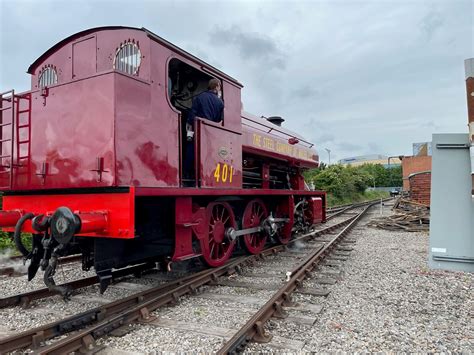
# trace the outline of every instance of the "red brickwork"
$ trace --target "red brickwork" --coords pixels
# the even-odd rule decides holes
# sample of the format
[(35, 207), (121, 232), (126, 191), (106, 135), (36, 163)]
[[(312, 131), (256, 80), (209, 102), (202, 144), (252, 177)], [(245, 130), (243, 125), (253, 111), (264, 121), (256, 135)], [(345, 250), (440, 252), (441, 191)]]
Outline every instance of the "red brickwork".
[(413, 201), (429, 206), (430, 204), (430, 197), (431, 177), (431, 173), (423, 173), (421, 174), (414, 175), (409, 178), (410, 190), (410, 196)]
[(430, 156), (415, 156), (411, 157), (404, 157), (402, 161), (403, 181), (403, 191), (410, 191), (410, 184), (408, 178), (411, 174), (428, 171), (431, 171), (431, 167), (432, 157)]

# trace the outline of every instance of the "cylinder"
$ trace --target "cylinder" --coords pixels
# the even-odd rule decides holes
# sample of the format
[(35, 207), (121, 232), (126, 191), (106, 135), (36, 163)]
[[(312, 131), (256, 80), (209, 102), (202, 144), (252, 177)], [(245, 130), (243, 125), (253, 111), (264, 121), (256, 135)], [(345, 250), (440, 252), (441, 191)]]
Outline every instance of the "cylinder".
[(81, 212), (77, 215), (80, 219), (81, 227), (77, 234), (86, 233), (101, 233), (105, 231), (107, 227), (107, 217), (106, 213), (102, 212)]
[(13, 227), (15, 226), (22, 215), (19, 211), (14, 210), (12, 211), (0, 211), (0, 227)]

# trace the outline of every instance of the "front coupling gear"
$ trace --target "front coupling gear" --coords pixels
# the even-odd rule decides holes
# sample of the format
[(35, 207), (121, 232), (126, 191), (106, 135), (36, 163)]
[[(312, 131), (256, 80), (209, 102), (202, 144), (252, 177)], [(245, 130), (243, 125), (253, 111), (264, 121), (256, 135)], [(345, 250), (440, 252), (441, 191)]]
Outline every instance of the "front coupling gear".
[(68, 244), (71, 240), (75, 233), (79, 232), (81, 226), (81, 222), (79, 217), (72, 212), (69, 208), (65, 207), (61, 207), (56, 210), (51, 218), (51, 233), (54, 238), (58, 243), (63, 244)]
[(50, 222), (50, 217), (45, 216), (42, 214), (40, 214), (32, 219), (32, 228), (37, 231), (40, 232), (45, 232), (48, 230)]

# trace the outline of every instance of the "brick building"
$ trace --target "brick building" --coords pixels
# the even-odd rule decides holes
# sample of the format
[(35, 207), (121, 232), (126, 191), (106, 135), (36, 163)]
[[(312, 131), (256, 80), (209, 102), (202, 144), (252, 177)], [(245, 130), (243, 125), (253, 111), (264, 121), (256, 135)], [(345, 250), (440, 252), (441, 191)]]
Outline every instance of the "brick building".
[(408, 157), (410, 156), (405, 156), (402, 161), (403, 186), (403, 191), (409, 191), (409, 181), (408, 177), (413, 174), (416, 173), (431, 171), (432, 157), (430, 156), (416, 156)]
[(403, 187), (403, 191), (409, 191), (412, 199), (417, 202), (427, 205), (430, 205), (431, 172), (432, 156), (413, 156), (411, 157), (404, 157), (402, 161)]
[(428, 206), (430, 205), (431, 187), (431, 172), (422, 172), (420, 173), (415, 173), (409, 176), (410, 194), (410, 199), (418, 203)]

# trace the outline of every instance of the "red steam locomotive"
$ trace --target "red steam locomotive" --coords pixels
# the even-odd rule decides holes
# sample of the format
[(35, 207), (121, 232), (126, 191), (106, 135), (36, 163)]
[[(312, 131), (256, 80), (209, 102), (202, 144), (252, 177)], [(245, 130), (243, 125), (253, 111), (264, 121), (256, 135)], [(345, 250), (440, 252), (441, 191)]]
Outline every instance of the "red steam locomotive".
[[(259, 253), (268, 241), (287, 243), (294, 232), (325, 221), (325, 192), (308, 190), (301, 171), (318, 166), (319, 158), (311, 143), (280, 125), (280, 117), (260, 118), (241, 111), (241, 83), (229, 76), (145, 29), (125, 27), (103, 27), (85, 30), (60, 41), (37, 59), (28, 69), (31, 79), (31, 90), (20, 94), (10, 91), (0, 95), (0, 143), (1, 147), (0, 189), (4, 192), (0, 226), (13, 233), (17, 247), (30, 261), (27, 278), (32, 279), (40, 267), (45, 271), (44, 280), (49, 287), (55, 287), (53, 276), (59, 257), (80, 252), (84, 269), (95, 268), (103, 292), (110, 281), (112, 269), (149, 261), (180, 261), (201, 256), (212, 268), (225, 264), (236, 248), (244, 248), (251, 253)], [(225, 106), (223, 120), (217, 123), (204, 119), (196, 119), (194, 141), (188, 142), (186, 135), (186, 117), (194, 96), (205, 90), (211, 77), (220, 79)], [(187, 144), (194, 144), (194, 172), (185, 176), (183, 166)], [(32, 251), (25, 247), (20, 237), (21, 232), (32, 233)]]

